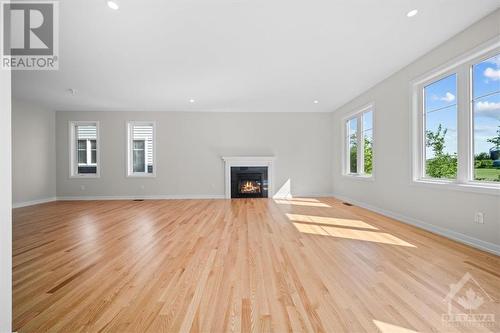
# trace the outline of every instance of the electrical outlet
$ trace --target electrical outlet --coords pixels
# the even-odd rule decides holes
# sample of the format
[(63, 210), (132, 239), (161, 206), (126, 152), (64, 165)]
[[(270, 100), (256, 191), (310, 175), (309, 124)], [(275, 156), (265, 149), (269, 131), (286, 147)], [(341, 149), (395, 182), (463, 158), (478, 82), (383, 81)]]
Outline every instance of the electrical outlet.
[(85, 185), (81, 185), (80, 187), (81, 191), (85, 191), (86, 190), (86, 186)]
[(474, 219), (475, 223), (483, 224), (484, 222), (484, 214), (481, 212), (477, 212), (475, 213), (475, 217)]

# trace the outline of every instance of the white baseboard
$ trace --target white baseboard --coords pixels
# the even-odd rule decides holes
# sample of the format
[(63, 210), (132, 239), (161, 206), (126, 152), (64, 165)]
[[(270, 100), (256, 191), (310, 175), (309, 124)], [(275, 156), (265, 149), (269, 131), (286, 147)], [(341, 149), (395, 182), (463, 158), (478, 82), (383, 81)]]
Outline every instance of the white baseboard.
[(500, 255), (500, 245), (488, 242), (448, 229), (444, 228), (410, 217), (394, 212), (370, 205), (351, 198), (348, 198), (342, 195), (334, 193), (332, 196), (344, 201), (351, 203), (358, 206), (378, 213), (402, 222), (431, 232), (470, 246), (498, 255)]
[(31, 201), (15, 203), (12, 204), (12, 208), (18, 208), (30, 206), (40, 204), (56, 201), (58, 199), (55, 197), (49, 197), (51, 198), (47, 198), (39, 199)]
[(139, 195), (135, 196), (58, 196), (57, 199), (59, 201), (85, 201), (108, 200), (171, 200), (175, 199), (180, 200), (196, 199), (200, 200), (205, 199), (224, 199), (224, 195), (150, 195), (144, 196)]

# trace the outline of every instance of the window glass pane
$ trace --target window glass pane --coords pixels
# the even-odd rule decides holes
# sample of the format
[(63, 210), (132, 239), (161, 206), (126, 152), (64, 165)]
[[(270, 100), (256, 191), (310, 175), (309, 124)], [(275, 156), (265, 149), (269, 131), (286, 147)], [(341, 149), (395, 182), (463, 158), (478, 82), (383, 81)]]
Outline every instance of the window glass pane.
[(364, 168), (363, 172), (368, 175), (372, 174), (373, 164), (373, 113), (374, 112), (370, 111), (363, 114), (363, 150)]
[(78, 147), (79, 151), (80, 149), (82, 150), (86, 150), (87, 144), (87, 140), (78, 140)]
[(133, 125), (131, 133), (132, 133), (133, 167), (133, 172), (140, 172), (153, 173), (153, 162), (154, 158), (153, 153), (153, 128), (154, 130), (153, 124), (149, 125)]
[(451, 179), (456, 178), (457, 170), (457, 115), (456, 92), (457, 81), (456, 73), (429, 85), (424, 88), (424, 107), (425, 133), (425, 176), (435, 178), (447, 178)]
[(145, 172), (145, 151), (143, 150), (134, 150), (133, 153), (133, 172)]
[(85, 140), (78, 140), (77, 143), (77, 160), (78, 164), (86, 164), (87, 162), (87, 141)]
[(87, 164), (87, 151), (85, 150), (78, 150), (78, 164)]
[(144, 150), (145, 148), (145, 141), (143, 140), (134, 140), (133, 143), (133, 149), (137, 149)]
[(500, 83), (500, 54), (493, 57), (473, 66), (473, 81), (472, 85), (473, 89), (473, 99), (479, 98), (491, 93), (498, 92)]
[[(77, 125), (75, 127), (76, 145), (77, 149), (76, 156), (78, 165), (79, 165), (76, 172), (79, 174), (97, 174), (97, 167), (90, 164), (96, 164), (97, 150), (97, 125)], [(88, 154), (90, 151), (90, 157)]]
[(357, 118), (355, 118), (348, 121), (348, 134), (347, 141), (348, 139), (349, 157), (349, 172), (352, 173), (357, 173), (357, 126), (358, 128), (357, 122)]
[(373, 127), (373, 111), (363, 112), (363, 130), (371, 130)]
[(500, 182), (500, 54), (487, 60), (473, 66), (473, 99), (472, 104), (473, 108), (474, 130), (474, 180), (479, 181)]

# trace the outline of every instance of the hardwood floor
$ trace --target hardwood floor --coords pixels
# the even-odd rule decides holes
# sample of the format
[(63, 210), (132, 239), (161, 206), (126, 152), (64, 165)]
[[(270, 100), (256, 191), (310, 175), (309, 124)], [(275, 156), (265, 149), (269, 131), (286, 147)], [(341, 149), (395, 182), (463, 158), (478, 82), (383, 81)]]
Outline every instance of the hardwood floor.
[[(270, 199), (136, 201), (57, 202), (14, 210), (13, 288), (14, 300), (14, 330), (21, 332), (269, 332), (303, 331), (332, 332), (432, 332), (439, 331), (462, 332), (500, 332), (500, 257), (485, 253), (357, 207), (345, 205), (333, 198), (317, 199), (274, 200)], [(442, 320), (449, 308), (444, 299), (450, 290), (450, 284), (458, 284), (461, 279), (464, 284), (452, 301), (451, 308), (454, 313), (470, 313), (459, 304), (481, 305), (472, 314), (493, 314), (496, 321), (492, 324), (473, 322), (449, 324)]]

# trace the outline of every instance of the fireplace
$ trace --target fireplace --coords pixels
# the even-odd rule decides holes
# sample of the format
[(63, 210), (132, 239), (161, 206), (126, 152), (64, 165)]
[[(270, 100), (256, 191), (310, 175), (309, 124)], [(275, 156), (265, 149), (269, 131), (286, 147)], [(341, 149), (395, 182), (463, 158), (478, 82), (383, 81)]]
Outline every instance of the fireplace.
[(246, 167), (231, 167), (231, 198), (268, 198), (268, 167)]
[(237, 198), (266, 198), (274, 196), (273, 180), (274, 176), (274, 166), (275, 156), (221, 156), (224, 163), (225, 187), (224, 196), (226, 199)]

